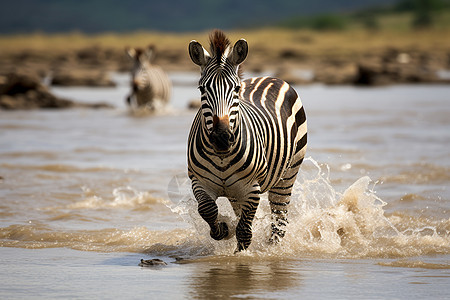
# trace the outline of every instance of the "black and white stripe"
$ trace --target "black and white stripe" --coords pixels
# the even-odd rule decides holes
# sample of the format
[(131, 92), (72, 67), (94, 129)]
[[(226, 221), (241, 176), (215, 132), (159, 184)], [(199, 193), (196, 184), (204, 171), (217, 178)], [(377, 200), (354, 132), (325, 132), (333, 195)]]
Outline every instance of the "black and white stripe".
[(170, 79), (160, 66), (153, 64), (155, 50), (153, 46), (149, 46), (147, 49), (131, 48), (127, 48), (126, 51), (129, 56), (133, 61), (133, 66), (131, 72), (132, 79), (131, 82), (131, 92), (127, 99), (127, 103), (133, 108), (142, 108), (144, 107), (153, 111), (163, 108), (170, 100), (172, 87)]
[(191, 180), (194, 195), (198, 202), (199, 213), (211, 228), (211, 236), (215, 239), (220, 240), (228, 235), (228, 224), (217, 221), (218, 209), (215, 202), (217, 198), (223, 196), (229, 199), (239, 220), (236, 230), (237, 250), (244, 250), (250, 245), (252, 236), (252, 224), (259, 202), (261, 193), (268, 192), (273, 218), (271, 241), (277, 242), (284, 234), (284, 227), (287, 223), (287, 212), (292, 188), (306, 151), (307, 130), (305, 113), (302, 104), (295, 91), (290, 85), (280, 79), (268, 77), (255, 78), (241, 81), (238, 74), (239, 65), (246, 57), (248, 48), (246, 40), (239, 40), (232, 49), (228, 40), (221, 31), (215, 31), (211, 36), (211, 55), (198, 42), (192, 41), (189, 47), (192, 60), (201, 67), (200, 89), (202, 94), (202, 105), (193, 122), (188, 141), (188, 175)]

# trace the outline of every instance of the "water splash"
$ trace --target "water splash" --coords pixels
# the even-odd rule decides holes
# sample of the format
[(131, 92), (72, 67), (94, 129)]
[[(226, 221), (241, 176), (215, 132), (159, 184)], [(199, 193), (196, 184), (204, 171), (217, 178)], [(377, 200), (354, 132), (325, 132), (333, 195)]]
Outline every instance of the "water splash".
[(67, 208), (72, 209), (84, 209), (111, 208), (137, 208), (137, 207), (150, 209), (155, 203), (164, 203), (166, 200), (155, 197), (150, 193), (145, 191), (143, 192), (129, 186), (124, 187), (118, 187), (113, 189), (112, 194), (113, 198), (106, 198), (99, 196), (89, 188), (83, 186), (84, 199), (82, 200), (68, 205)]
[[(311, 158), (306, 158), (293, 190), (286, 236), (279, 245), (271, 246), (267, 242), (270, 231), (270, 210), (267, 198), (263, 196), (253, 224), (253, 239), (249, 249), (238, 255), (263, 256), (290, 256), (359, 258), (374, 257), (382, 258), (391, 257), (406, 257), (439, 253), (446, 254), (450, 253), (450, 239), (448, 231), (439, 234), (432, 220), (427, 220), (427, 225), (419, 228), (411, 227), (402, 231), (397, 230), (398, 224), (404, 222), (397, 216), (387, 216), (384, 207), (387, 203), (377, 196), (370, 178), (365, 176), (358, 179), (342, 193), (336, 191), (329, 180), (330, 168), (325, 165), (326, 170)], [(236, 241), (234, 237), (224, 241), (215, 241), (209, 238), (209, 228), (197, 212), (197, 205), (192, 194), (188, 180), (179, 180), (182, 184), (178, 186), (179, 195), (183, 195), (169, 205), (170, 209), (181, 216), (185, 222), (190, 223), (199, 240), (208, 251), (204, 252), (216, 255), (229, 255), (234, 252)], [(219, 197), (218, 202), (220, 218), (226, 221), (234, 231), (237, 220), (227, 200)], [(439, 222), (450, 222), (450, 220), (440, 220)], [(411, 216), (405, 216), (406, 221)]]
[[(127, 229), (108, 228), (93, 230), (84, 228), (71, 230), (33, 221), (28, 224), (11, 225), (0, 229), (0, 246), (7, 247), (41, 248), (64, 247), (88, 251), (110, 251), (143, 252), (153, 256), (213, 259), (224, 256), (256, 259), (309, 257), (314, 258), (400, 258), (439, 254), (450, 254), (450, 219), (429, 218), (422, 216), (412, 216), (398, 211), (388, 215), (384, 208), (386, 203), (377, 196), (374, 190), (375, 186), (369, 177), (360, 177), (342, 193), (338, 192), (329, 179), (330, 169), (325, 165), (321, 165), (311, 158), (304, 161), (293, 191), (289, 213), (289, 221), (285, 238), (277, 245), (268, 244), (271, 220), (270, 207), (266, 196), (262, 196), (253, 225), (253, 240), (248, 250), (234, 255), (236, 240), (233, 233), (227, 240), (216, 241), (209, 237), (209, 227), (197, 212), (197, 204), (192, 193), (189, 179), (183, 174), (176, 177), (169, 185), (168, 191), (170, 200), (155, 198), (149, 193), (128, 186), (115, 188), (109, 196), (98, 196), (96, 191), (84, 188), (82, 200), (57, 209), (72, 217), (85, 218), (88, 210), (107, 209), (115, 212), (124, 209), (142, 210), (144, 214), (156, 206), (166, 205), (174, 215), (179, 216), (183, 223), (172, 224), (170, 229), (150, 229), (140, 225), (136, 227)], [(219, 208), (220, 219), (228, 223), (232, 234), (238, 221), (227, 199), (220, 197), (217, 201)], [(65, 221), (67, 216), (63, 215)]]

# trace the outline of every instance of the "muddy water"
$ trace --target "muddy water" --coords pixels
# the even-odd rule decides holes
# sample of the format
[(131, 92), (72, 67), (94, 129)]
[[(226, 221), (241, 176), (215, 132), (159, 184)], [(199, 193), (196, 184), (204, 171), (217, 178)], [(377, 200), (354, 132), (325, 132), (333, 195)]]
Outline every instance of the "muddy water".
[[(450, 86), (397, 86), (380, 88), (326, 87), (319, 85), (297, 87), (307, 112), (309, 132), (308, 157), (300, 171), (293, 196), (288, 232), (282, 244), (268, 247), (269, 209), (267, 199), (263, 197), (254, 226), (254, 239), (248, 251), (234, 255), (235, 239), (215, 242), (209, 238), (208, 229), (198, 215), (186, 175), (186, 138), (195, 112), (184, 109), (187, 102), (197, 96), (195, 74), (173, 74), (174, 90), (171, 109), (157, 116), (135, 116), (126, 111), (127, 76), (117, 75), (118, 87), (105, 89), (67, 88), (54, 90), (60, 95), (80, 101), (106, 101), (116, 106), (115, 110), (81, 110), (0, 112), (0, 259), (7, 272), (2, 272), (0, 290), (3, 298), (112, 298), (213, 298), (217, 297), (258, 298), (397, 298), (402, 299), (431, 297), (441, 299), (449, 298), (450, 270), (450, 150)], [(219, 199), (221, 218), (234, 225), (236, 220), (226, 199)], [(161, 258), (169, 264), (165, 267), (143, 268), (137, 266), (141, 259)]]

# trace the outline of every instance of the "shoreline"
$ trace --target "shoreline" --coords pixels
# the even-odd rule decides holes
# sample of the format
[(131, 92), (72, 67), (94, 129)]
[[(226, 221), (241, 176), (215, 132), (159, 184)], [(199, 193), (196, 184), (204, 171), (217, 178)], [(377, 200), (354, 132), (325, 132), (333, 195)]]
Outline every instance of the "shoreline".
[[(321, 82), (327, 84), (355, 84), (382, 85), (392, 83), (403, 83), (430, 82), (449, 83), (433, 73), (443, 70), (450, 70), (450, 41), (444, 38), (450, 30), (398, 31), (381, 31), (353, 30), (338, 32), (316, 32), (305, 30), (267, 29), (227, 32), (232, 43), (243, 36), (249, 43), (249, 56), (243, 65), (244, 69), (254, 73), (263, 73), (271, 70), (280, 77), (286, 77), (295, 83)], [(85, 35), (77, 33), (46, 35), (42, 34), (35, 34), (8, 36), (0, 36), (0, 46), (2, 50), (0, 57), (0, 75), (4, 75), (12, 71), (23, 71), (36, 74), (42, 78), (49, 76), (58, 77), (60, 85), (68, 85), (66, 76), (76, 77), (80, 85), (84, 85), (82, 78), (94, 77), (89, 83), (99, 79), (103, 87), (111, 83), (101, 79), (104, 73), (109, 71), (128, 72), (131, 68), (131, 62), (125, 54), (124, 47), (145, 47), (153, 43), (157, 50), (156, 62), (167, 71), (197, 71), (197, 67), (190, 61), (186, 46), (194, 38), (207, 47), (208, 32), (175, 34), (171, 33), (145, 32), (138, 32), (128, 34), (115, 34)], [(316, 75), (310, 79), (301, 78), (294, 73), (296, 69), (313, 70)], [(374, 76), (380, 78), (372, 79), (360, 79), (361, 76)]]

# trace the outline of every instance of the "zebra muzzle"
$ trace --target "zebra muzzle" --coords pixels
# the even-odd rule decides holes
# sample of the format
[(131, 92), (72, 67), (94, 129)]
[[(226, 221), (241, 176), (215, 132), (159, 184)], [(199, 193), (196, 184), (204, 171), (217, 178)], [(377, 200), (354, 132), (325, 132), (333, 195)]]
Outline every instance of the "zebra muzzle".
[(214, 148), (217, 153), (224, 153), (229, 151), (232, 146), (235, 142), (235, 137), (234, 133), (230, 130), (229, 125), (228, 116), (221, 118), (214, 116), (213, 119), (213, 128), (210, 134), (209, 139)]
[(132, 88), (133, 92), (138, 92), (139, 90), (139, 85), (137, 81), (133, 81), (132, 84)]

